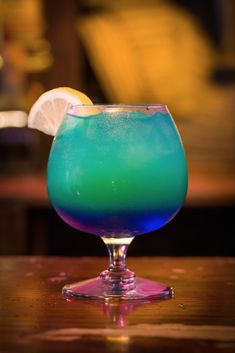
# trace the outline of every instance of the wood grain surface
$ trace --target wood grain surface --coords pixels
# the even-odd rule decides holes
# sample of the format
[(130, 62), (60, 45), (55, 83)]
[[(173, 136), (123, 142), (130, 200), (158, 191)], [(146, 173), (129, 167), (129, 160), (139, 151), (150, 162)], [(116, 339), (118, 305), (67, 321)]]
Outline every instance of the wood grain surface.
[(117, 353), (142, 352), (192, 352), (221, 353), (234, 352), (235, 346), (235, 258), (170, 258), (166, 257), (156, 258), (128, 258), (128, 266), (139, 276), (161, 281), (174, 287), (174, 298), (165, 301), (139, 302), (104, 302), (80, 300), (68, 301), (61, 295), (61, 289), (64, 284), (86, 279), (95, 276), (106, 267), (107, 259), (101, 258), (17, 257), (1, 257), (0, 262), (0, 353), (45, 353), (49, 352), (66, 353), (74, 352), (78, 353), (109, 352)]

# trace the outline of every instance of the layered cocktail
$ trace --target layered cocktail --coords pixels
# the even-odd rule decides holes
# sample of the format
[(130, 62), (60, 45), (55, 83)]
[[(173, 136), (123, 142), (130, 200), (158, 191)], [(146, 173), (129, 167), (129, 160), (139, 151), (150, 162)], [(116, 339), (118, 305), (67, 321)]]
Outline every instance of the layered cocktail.
[(160, 105), (85, 105), (70, 107), (55, 137), (51, 150), (49, 159), (47, 180), (49, 197), (56, 211), (65, 222), (79, 230), (100, 236), (107, 245), (110, 255), (110, 264), (108, 270), (104, 271), (98, 278), (84, 282), (69, 285), (64, 288), (64, 294), (72, 296), (97, 298), (118, 297), (125, 299), (135, 299), (153, 297), (168, 297), (171, 293), (170, 288), (164, 285), (136, 278), (132, 272), (126, 269), (125, 256), (128, 245), (135, 236), (153, 231), (163, 226), (175, 216), (182, 206), (187, 190), (187, 171), (185, 155), (180, 137), (173, 120), (166, 106)]

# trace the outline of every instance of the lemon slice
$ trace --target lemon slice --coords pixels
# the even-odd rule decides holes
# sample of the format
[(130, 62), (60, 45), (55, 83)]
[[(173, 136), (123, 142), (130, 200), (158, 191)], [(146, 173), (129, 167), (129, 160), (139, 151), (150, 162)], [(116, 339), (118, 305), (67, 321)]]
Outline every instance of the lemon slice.
[(42, 94), (34, 104), (31, 109), (29, 113), (28, 120), (28, 127), (36, 129), (41, 131), (49, 135), (55, 136), (56, 133), (62, 121), (67, 110), (70, 105), (82, 105), (84, 104), (89, 105), (93, 104), (89, 97), (81, 92), (71, 88), (67, 87), (60, 87), (48, 91)]

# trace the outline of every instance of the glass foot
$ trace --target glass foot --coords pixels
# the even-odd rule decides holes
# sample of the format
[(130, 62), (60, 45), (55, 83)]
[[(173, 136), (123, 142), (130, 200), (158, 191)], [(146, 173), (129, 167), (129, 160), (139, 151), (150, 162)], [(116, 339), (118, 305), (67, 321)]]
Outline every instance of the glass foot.
[(80, 282), (67, 285), (63, 286), (62, 293), (67, 297), (79, 298), (100, 299), (110, 299), (114, 298), (126, 300), (156, 299), (170, 299), (173, 295), (173, 289), (169, 287), (162, 283), (156, 282), (142, 278), (138, 277), (135, 280), (135, 285), (134, 289), (128, 290), (121, 290), (118, 288), (110, 287), (105, 284), (103, 279), (99, 277)]

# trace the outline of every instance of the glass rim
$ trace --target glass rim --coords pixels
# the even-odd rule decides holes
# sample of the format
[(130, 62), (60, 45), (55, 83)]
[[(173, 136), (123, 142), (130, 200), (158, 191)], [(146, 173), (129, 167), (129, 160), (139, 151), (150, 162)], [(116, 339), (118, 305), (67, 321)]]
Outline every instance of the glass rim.
[(152, 114), (157, 112), (168, 113), (170, 113), (166, 104), (88, 104), (81, 104), (83, 105), (75, 104), (71, 104), (68, 108), (66, 114), (71, 115), (79, 115), (79, 113), (83, 110), (87, 109), (94, 112), (97, 108), (97, 110), (96, 114), (101, 112), (104, 111), (108, 111), (112, 112), (117, 111), (134, 111), (134, 110), (146, 112), (146, 114)]

